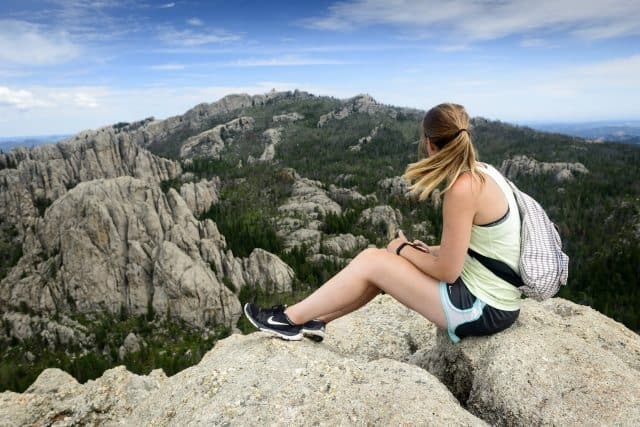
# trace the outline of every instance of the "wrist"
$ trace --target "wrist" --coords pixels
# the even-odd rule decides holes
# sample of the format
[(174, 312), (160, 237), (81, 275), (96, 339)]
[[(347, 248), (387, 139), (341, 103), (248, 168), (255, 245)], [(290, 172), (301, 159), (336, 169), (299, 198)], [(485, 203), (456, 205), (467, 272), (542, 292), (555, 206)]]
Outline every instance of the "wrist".
[(400, 253), (403, 248), (408, 245), (410, 246), (412, 245), (408, 242), (402, 242), (396, 249), (396, 255), (400, 256)]

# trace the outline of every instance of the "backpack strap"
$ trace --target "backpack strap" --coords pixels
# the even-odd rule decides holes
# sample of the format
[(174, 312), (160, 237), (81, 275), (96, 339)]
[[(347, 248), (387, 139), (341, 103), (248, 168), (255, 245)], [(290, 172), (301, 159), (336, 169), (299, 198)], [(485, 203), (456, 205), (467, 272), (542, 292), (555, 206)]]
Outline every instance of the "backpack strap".
[(497, 276), (516, 287), (520, 287), (525, 285), (519, 275), (510, 267), (505, 263), (485, 256), (478, 253), (472, 249), (468, 247), (468, 254), (480, 262), (484, 266)]

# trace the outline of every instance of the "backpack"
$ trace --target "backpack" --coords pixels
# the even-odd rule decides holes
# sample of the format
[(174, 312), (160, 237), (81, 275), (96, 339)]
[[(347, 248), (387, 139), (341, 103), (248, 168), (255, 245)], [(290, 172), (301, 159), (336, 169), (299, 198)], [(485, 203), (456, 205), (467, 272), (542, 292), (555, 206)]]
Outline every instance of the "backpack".
[(515, 286), (528, 297), (541, 301), (555, 295), (561, 286), (567, 284), (569, 258), (562, 250), (562, 243), (556, 226), (549, 218), (544, 210), (537, 201), (527, 194), (521, 191), (509, 180), (505, 178), (512, 190), (516, 200), (521, 219), (521, 250), (519, 263), (520, 275), (515, 272), (505, 263), (482, 255), (469, 248), (468, 253), (496, 275)]

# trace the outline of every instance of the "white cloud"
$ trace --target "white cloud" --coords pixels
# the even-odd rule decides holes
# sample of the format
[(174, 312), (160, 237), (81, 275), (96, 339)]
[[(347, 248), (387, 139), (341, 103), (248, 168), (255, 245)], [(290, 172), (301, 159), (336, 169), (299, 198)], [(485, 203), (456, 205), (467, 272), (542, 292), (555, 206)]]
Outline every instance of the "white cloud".
[(202, 20), (194, 17), (188, 20), (187, 21), (188, 24), (194, 26), (201, 26), (204, 24)]
[(62, 31), (45, 31), (41, 26), (24, 21), (10, 20), (0, 20), (0, 61), (24, 65), (46, 65), (66, 62), (80, 55), (80, 48), (69, 40), (69, 35)]
[(195, 47), (212, 44), (217, 44), (240, 40), (241, 39), (240, 35), (230, 33), (223, 31), (195, 31), (190, 29), (180, 30), (170, 26), (162, 26), (160, 29), (160, 39), (169, 44), (187, 47)]
[(291, 66), (325, 65), (340, 65), (349, 64), (349, 63), (341, 60), (327, 59), (309, 58), (287, 55), (287, 56), (268, 58), (259, 58), (241, 59), (227, 63), (224, 65), (235, 67), (268, 67)]
[(175, 3), (174, 2), (170, 2), (170, 3), (163, 4), (158, 7), (163, 9), (166, 8), (171, 8), (175, 7)]
[(552, 32), (568, 32), (579, 37), (591, 39), (640, 34), (640, 8), (636, 0), (603, 0), (597, 1), (569, 0), (506, 0), (498, 1), (476, 0), (453, 0), (445, 2), (434, 0), (348, 0), (330, 5), (326, 16), (308, 19), (302, 22), (307, 27), (326, 30), (348, 30), (363, 26), (385, 24), (411, 28), (424, 34), (438, 35), (447, 34), (469, 40), (490, 40), (516, 34), (525, 34), (532, 31), (545, 30)]
[(183, 64), (179, 64), (169, 63), (168, 64), (164, 64), (154, 65), (150, 67), (149, 68), (156, 71), (173, 71), (182, 70), (186, 68), (187, 67)]
[(7, 87), (0, 86), (0, 105), (8, 106), (16, 108), (19, 110), (27, 110), (38, 107), (45, 107), (50, 105), (47, 101), (37, 98), (32, 92), (25, 90), (13, 90)]

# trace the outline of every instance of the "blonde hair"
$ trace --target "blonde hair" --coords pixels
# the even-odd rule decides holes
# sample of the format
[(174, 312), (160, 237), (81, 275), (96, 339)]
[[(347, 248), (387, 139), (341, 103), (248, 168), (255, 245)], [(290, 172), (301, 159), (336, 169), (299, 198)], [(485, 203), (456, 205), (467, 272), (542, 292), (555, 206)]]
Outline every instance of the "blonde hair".
[[(469, 129), (469, 116), (462, 105), (450, 103), (444, 103), (434, 107), (427, 112), (422, 122), (420, 140), (418, 147), (418, 162), (409, 164), (404, 174), (404, 178), (410, 181), (416, 181), (409, 187), (413, 192), (418, 193), (421, 201), (427, 198), (431, 192), (446, 180), (445, 189), (439, 194), (444, 194), (463, 172), (470, 171), (473, 177), (479, 178), (480, 182), (484, 183), (484, 176), (477, 172), (477, 153), (471, 141), (471, 135)], [(429, 141), (439, 149), (434, 155), (427, 157), (427, 145)]]

